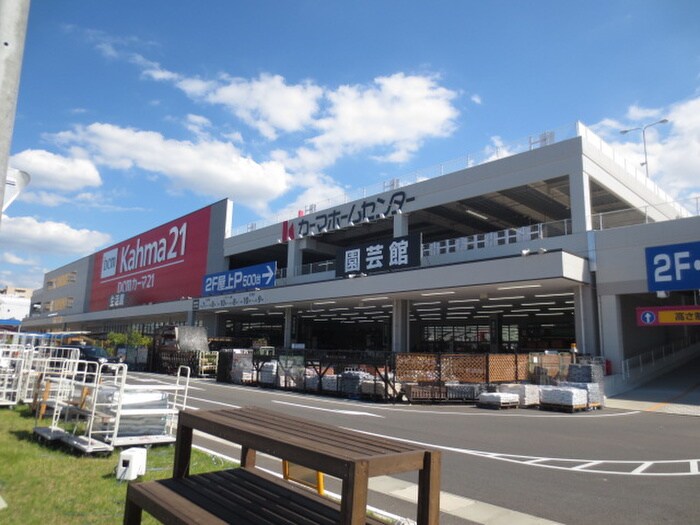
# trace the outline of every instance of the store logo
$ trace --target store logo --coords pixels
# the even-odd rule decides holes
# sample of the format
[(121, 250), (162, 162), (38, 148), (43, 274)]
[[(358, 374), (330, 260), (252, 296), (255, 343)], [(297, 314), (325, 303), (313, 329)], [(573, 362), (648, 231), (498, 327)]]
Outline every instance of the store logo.
[(102, 259), (101, 278), (113, 277), (116, 273), (118, 253), (118, 248), (113, 249), (104, 253)]

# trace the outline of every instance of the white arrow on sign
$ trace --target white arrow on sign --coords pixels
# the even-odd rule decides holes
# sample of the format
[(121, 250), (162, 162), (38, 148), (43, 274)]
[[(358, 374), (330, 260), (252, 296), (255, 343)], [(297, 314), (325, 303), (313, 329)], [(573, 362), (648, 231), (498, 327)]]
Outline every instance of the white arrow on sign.
[(267, 272), (263, 273), (262, 277), (266, 278), (266, 283), (264, 284), (268, 285), (272, 282), (271, 281), (275, 274), (271, 266), (267, 265), (266, 264)]

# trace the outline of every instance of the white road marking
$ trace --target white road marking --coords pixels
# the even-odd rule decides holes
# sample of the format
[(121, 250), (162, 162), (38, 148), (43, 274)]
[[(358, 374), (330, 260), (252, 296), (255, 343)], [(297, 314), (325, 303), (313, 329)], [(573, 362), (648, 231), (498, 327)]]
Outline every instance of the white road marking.
[(282, 401), (274, 400), (273, 399), (272, 403), (298, 407), (313, 410), (335, 413), (337, 414), (350, 415), (365, 416), (372, 417), (383, 418), (386, 416), (383, 416), (367, 412), (346, 410), (332, 409), (318, 407), (294, 403)]
[[(188, 400), (194, 400), (207, 403), (223, 406), (233, 408), (241, 408), (241, 406), (239, 405), (222, 402), (201, 398), (191, 397), (193, 396), (188, 396)], [(186, 408), (190, 409), (195, 408), (189, 406)]]
[[(355, 431), (382, 438), (387, 438), (431, 448), (462, 454), (470, 455), (536, 467), (581, 472), (617, 475), (656, 476), (683, 476), (700, 475), (698, 468), (699, 459), (666, 460), (648, 461), (622, 460), (597, 460), (574, 458), (558, 458), (496, 453), (492, 452), (444, 446), (354, 429)], [(607, 465), (638, 465), (634, 470), (610, 470), (586, 468), (595, 465)], [(678, 466), (678, 472), (646, 472), (653, 465)], [(572, 467), (559, 465), (562, 463), (571, 463)], [(688, 465), (684, 470), (683, 465)]]
[(572, 468), (571, 470), (583, 470), (593, 466), (599, 465), (602, 461), (591, 461), (593, 462), (589, 462), (578, 465)]

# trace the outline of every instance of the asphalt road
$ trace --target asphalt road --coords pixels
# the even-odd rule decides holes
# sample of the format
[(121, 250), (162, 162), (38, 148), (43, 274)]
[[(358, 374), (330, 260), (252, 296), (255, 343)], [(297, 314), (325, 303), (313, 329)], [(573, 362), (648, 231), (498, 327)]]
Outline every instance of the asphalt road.
[[(493, 411), (464, 405), (432, 405), (378, 404), (216, 383), (210, 380), (191, 380), (189, 406), (204, 409), (249, 405), (279, 410), (298, 416), (376, 434), (423, 443), (443, 450), (441, 524), (481, 523), (490, 525), (538, 523), (593, 524), (700, 524), (700, 418), (649, 411), (608, 408), (602, 410), (569, 414), (526, 409)], [(378, 480), (371, 487), (370, 504), (399, 516), (413, 517), (415, 512), (410, 495), (418, 476), (410, 474), (401, 479), (391, 478)], [(199, 436), (196, 440), (200, 445), (237, 458), (237, 451), (225, 445)], [(147, 374), (133, 374), (134, 379), (171, 382), (172, 378)], [(270, 462), (269, 469), (280, 468)]]

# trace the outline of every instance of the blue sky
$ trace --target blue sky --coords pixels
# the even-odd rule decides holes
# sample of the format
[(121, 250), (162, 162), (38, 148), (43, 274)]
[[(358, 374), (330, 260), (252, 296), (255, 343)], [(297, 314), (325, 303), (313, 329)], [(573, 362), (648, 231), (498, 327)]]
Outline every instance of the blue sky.
[(384, 181), (466, 155), (485, 155), (495, 147), (581, 121), (635, 161), (642, 160), (641, 133), (620, 135), (618, 131), (668, 117), (671, 122), (646, 131), (652, 177), (677, 199), (700, 196), (700, 3), (693, 0), (493, 1), (367, 1), (99, 0), (32, 0), (10, 164), (31, 174), (32, 182), (4, 214), (0, 228), (0, 285), (40, 287), (44, 273), (226, 197), (234, 201), (234, 231), (250, 222), (293, 216), (306, 205), (364, 187), (380, 189)]

